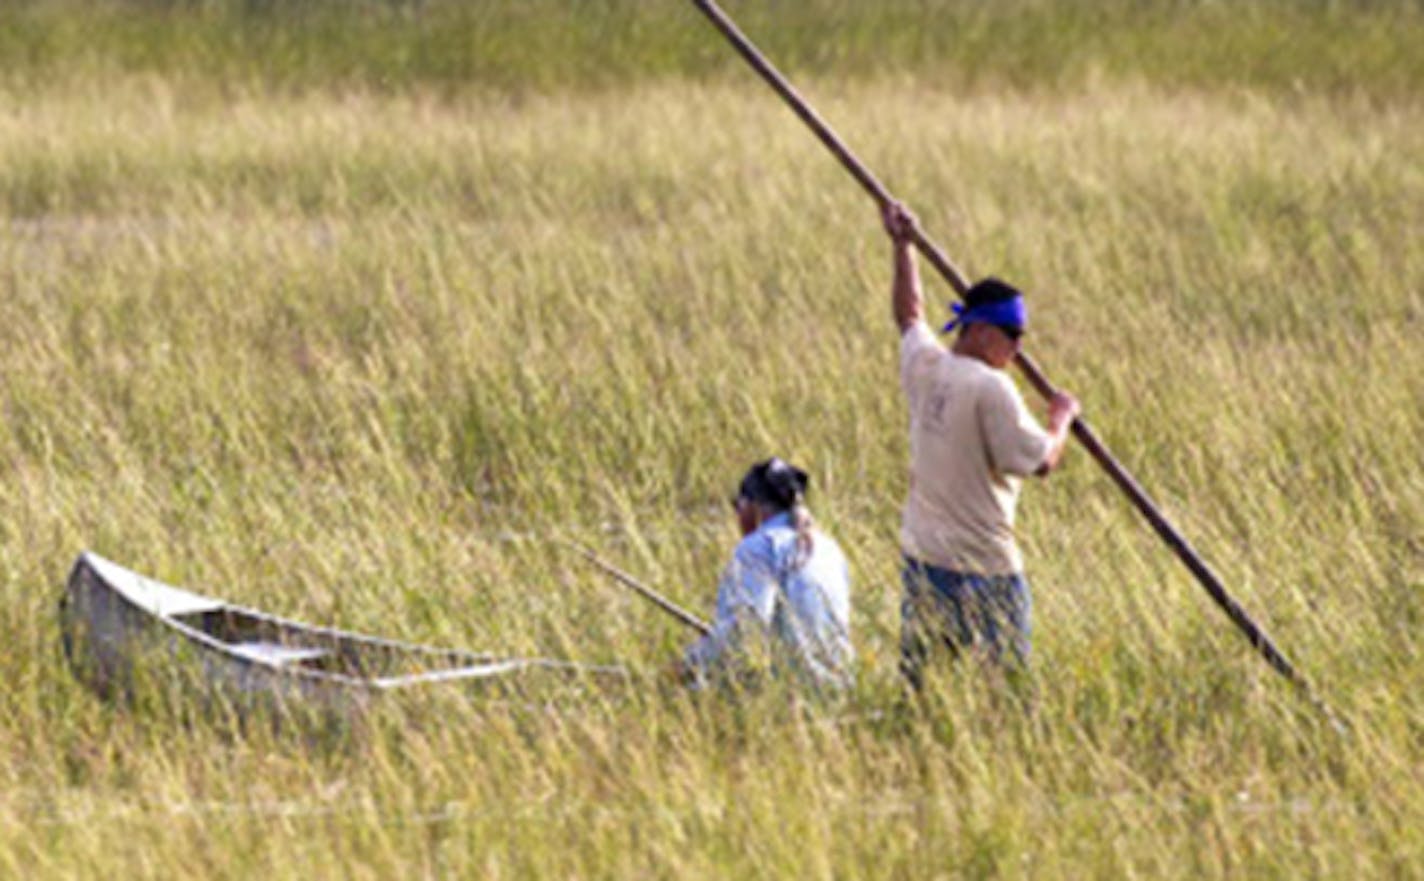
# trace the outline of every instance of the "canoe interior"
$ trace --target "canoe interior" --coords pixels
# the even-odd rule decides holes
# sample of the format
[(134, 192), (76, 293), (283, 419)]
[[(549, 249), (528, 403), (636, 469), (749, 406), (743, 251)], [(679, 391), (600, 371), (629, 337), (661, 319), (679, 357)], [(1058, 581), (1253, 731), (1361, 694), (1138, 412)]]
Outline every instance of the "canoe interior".
[(413, 675), (460, 668), (489, 662), (490, 656), (455, 650), (445, 650), (397, 643), (340, 632), (299, 626), (283, 620), (233, 607), (225, 607), (172, 616), (168, 620), (209, 636), (230, 653), (246, 660), (297, 670), (307, 670), (361, 679), (371, 679)]

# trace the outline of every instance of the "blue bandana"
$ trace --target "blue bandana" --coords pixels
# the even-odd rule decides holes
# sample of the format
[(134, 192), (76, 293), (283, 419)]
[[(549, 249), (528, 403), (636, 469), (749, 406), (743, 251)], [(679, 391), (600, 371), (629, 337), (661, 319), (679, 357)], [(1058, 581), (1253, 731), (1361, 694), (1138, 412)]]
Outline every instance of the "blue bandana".
[(956, 327), (973, 323), (985, 323), (1002, 327), (1024, 329), (1027, 324), (1027, 313), (1023, 298), (1017, 296), (1010, 299), (983, 304), (968, 308), (957, 302), (950, 305), (955, 317), (943, 327), (942, 333), (948, 333)]

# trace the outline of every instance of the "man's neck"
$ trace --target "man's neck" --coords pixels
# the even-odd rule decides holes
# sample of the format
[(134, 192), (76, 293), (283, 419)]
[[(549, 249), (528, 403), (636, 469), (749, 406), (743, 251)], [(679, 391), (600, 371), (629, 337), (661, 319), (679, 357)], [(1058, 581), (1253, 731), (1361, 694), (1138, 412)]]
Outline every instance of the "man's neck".
[(990, 364), (982, 349), (969, 334), (961, 334), (955, 341), (951, 349), (954, 354), (975, 359), (986, 364)]

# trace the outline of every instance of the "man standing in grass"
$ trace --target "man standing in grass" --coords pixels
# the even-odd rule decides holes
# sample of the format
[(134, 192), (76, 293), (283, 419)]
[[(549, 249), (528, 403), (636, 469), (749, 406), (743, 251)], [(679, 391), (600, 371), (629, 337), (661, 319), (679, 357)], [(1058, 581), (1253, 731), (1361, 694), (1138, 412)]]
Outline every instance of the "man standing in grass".
[(959, 328), (952, 347), (942, 346), (924, 319), (921, 287), (912, 244), (916, 220), (901, 204), (890, 204), (882, 216), (893, 245), (894, 275), (892, 298), (894, 316), (902, 335), (900, 373), (910, 410), (910, 486), (902, 520), (903, 580), (901, 670), (913, 687), (920, 689), (925, 660), (942, 646), (952, 658), (968, 650), (996, 670), (1026, 668), (1029, 651), (1031, 596), (1012, 529), (1021, 477), (1048, 474), (1060, 461), (1079, 402), (1062, 392), (1049, 403), (1047, 432), (1034, 420), (1005, 370), (1018, 352), (1027, 317), (1021, 292), (994, 278), (973, 285), (944, 332)]

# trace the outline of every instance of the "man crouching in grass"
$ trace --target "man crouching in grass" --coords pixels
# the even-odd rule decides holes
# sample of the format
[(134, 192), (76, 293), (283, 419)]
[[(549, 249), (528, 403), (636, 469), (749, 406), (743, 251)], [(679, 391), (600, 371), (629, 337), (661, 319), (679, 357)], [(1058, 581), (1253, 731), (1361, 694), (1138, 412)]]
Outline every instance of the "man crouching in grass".
[(681, 679), (699, 689), (711, 684), (741, 688), (751, 683), (761, 670), (817, 692), (840, 692), (853, 684), (854, 651), (849, 630), (849, 577), (846, 559), (836, 542), (816, 527), (804, 502), (809, 480), (805, 472), (775, 457), (750, 468), (732, 502), (743, 536), (722, 576), (717, 593), (715, 618), (709, 633), (690, 646), (676, 669)]

